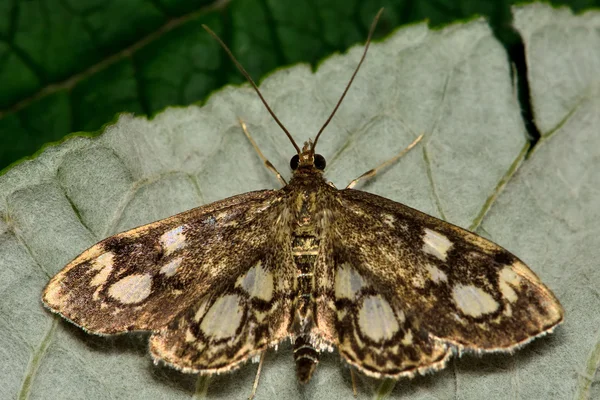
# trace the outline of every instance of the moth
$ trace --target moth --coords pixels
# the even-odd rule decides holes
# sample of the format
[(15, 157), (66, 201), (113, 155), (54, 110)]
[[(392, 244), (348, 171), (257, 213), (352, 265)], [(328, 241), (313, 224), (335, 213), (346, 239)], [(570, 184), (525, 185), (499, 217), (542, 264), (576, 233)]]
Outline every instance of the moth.
[(496, 244), (459, 227), (380, 196), (352, 188), (359, 180), (375, 175), (379, 167), (368, 172), (340, 191), (324, 179), (325, 158), (315, 152), (319, 137), (336, 112), (364, 60), (380, 12), (372, 24), (362, 57), (331, 115), (315, 137), (299, 147), (265, 101), (259, 89), (221, 40), (209, 29), (254, 88), (269, 111), (297, 150), (291, 160), (292, 178), (288, 184), (259, 151), (259, 156), (284, 184), (280, 190), (262, 190), (241, 194), (109, 237), (83, 252), (51, 279), (43, 292), (43, 302), (48, 308), (88, 332), (102, 336), (134, 331), (150, 331), (149, 346), (152, 357), (184, 372), (210, 374), (234, 370), (249, 359), (255, 359), (288, 338), (292, 341), (298, 381), (309, 382), (322, 352), (336, 349), (344, 360), (360, 372), (376, 378), (410, 377), (443, 368), (454, 353), (511, 352), (532, 340), (552, 331), (563, 319), (563, 310), (557, 298), (520, 259)]

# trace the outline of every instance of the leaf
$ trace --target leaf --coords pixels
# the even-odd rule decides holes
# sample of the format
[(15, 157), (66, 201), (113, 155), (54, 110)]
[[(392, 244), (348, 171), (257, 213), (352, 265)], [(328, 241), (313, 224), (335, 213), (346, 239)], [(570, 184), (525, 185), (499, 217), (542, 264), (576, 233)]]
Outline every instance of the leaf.
[[(598, 257), (597, 225), (600, 197), (597, 171), (599, 140), (593, 129), (597, 126), (598, 84), (592, 66), (598, 61), (589, 49), (597, 44), (598, 12), (575, 17), (562, 10), (534, 6), (517, 9), (516, 20), (531, 53), (539, 49), (530, 63), (548, 62), (540, 75), (531, 74), (533, 99), (544, 137), (530, 159), (524, 159), (528, 149), (520, 108), (514, 96), (506, 54), (482, 19), (433, 31), (423, 24), (403, 28), (381, 43), (374, 43), (366, 62), (340, 110), (320, 140), (319, 152), (329, 159), (328, 176), (339, 187), (399, 151), (421, 132), (426, 134), (424, 142), (362, 188), (478, 231), (519, 255), (553, 289), (566, 308), (566, 323), (548, 338), (538, 340), (514, 355), (464, 356), (439, 373), (397, 383), (393, 397), (430, 398), (507, 398), (590, 397), (594, 394), (591, 383), (598, 364), (598, 298), (599, 270), (594, 266)], [(98, 138), (73, 138), (6, 172), (0, 179), (0, 347), (3, 361), (0, 398), (187, 398), (191, 396), (217, 398), (247, 398), (257, 366), (250, 363), (237, 372), (207, 379), (152, 365), (143, 335), (126, 335), (114, 338), (96, 338), (46, 312), (38, 300), (47, 280), (84, 249), (107, 235), (202, 204), (249, 190), (277, 187), (277, 181), (263, 166), (239, 128), (237, 117), (243, 118), (264, 154), (285, 174), (293, 149), (249, 87), (228, 87), (214, 94), (203, 107), (170, 108), (150, 120), (123, 115)], [(278, 115), (299, 141), (314, 135), (335, 104), (363, 49), (359, 47), (323, 61), (315, 75), (303, 64), (269, 75), (261, 87)], [(349, 372), (334, 353), (324, 357), (313, 380), (307, 387), (297, 387), (289, 345), (267, 354), (257, 398), (349, 398), (352, 391)], [(570, 58), (577, 77), (561, 117), (550, 120), (543, 111), (564, 93), (564, 85), (551, 92), (536, 80), (555, 74), (566, 80), (571, 74), (554, 70), (560, 49), (557, 43), (573, 49)], [(392, 389), (362, 378), (359, 387), (361, 399)], [(545, 35), (556, 29), (564, 33), (548, 42)], [(568, 45), (585, 40), (591, 43), (577, 48)]]
[(46, 143), (61, 140), (67, 133), (84, 131), (98, 133), (103, 125), (112, 121), (117, 113), (126, 111), (152, 116), (167, 106), (185, 105), (204, 100), (209, 93), (227, 83), (241, 83), (242, 79), (230, 62), (218, 52), (219, 48), (200, 26), (204, 22), (220, 33), (256, 80), (278, 67), (304, 61), (313, 65), (333, 51), (344, 51), (352, 44), (363, 41), (373, 16), (381, 6), (387, 7), (377, 31), (384, 34), (403, 24), (427, 19), (434, 26), (480, 14), (488, 16), (499, 32), (509, 25), (509, 1), (482, 2), (475, 0), (423, 0), (412, 4), (403, 0), (358, 0), (354, 1), (322, 0), (317, 2), (237, 0), (229, 2), (204, 0), (183, 0), (155, 1), (135, 0), (106, 2), (96, 1), (70, 2), (33, 0), (24, 2), (1, 2), (0, 13), (6, 20), (0, 20), (0, 133), (0, 170), (22, 157), (30, 156)]
[[(523, 37), (527, 51), (533, 109), (542, 137), (531, 157), (518, 172), (484, 222), (482, 228), (512, 248), (534, 267), (544, 281), (553, 289), (565, 308), (565, 323), (557, 330), (549, 350), (537, 345), (517, 355), (518, 370), (514, 369), (505, 375), (507, 383), (519, 381), (518, 396), (524, 398), (550, 398), (589, 399), (600, 398), (600, 389), (592, 382), (597, 381), (600, 364), (600, 295), (600, 272), (597, 261), (600, 256), (598, 235), (600, 223), (600, 177), (597, 173), (600, 161), (600, 137), (597, 130), (600, 125), (600, 80), (596, 72), (600, 67), (600, 52), (588, 50), (600, 48), (600, 13), (596, 11), (575, 16), (567, 9), (553, 9), (543, 4), (515, 9), (515, 25)], [(515, 213), (521, 217), (510, 227), (506, 223), (506, 216)]]

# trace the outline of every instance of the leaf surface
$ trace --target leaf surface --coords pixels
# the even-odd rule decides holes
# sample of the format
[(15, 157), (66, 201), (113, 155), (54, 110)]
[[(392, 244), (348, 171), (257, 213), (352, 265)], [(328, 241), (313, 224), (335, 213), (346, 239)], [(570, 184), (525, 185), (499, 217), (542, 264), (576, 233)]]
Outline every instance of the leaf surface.
[[(426, 133), (423, 142), (394, 165), (360, 188), (401, 202), (465, 227), (471, 227), (518, 255), (554, 290), (566, 310), (566, 322), (547, 338), (540, 339), (513, 355), (463, 356), (438, 373), (389, 385), (360, 378), (359, 397), (385, 396), (416, 399), (595, 398), (593, 381), (598, 365), (599, 254), (598, 227), (600, 197), (598, 175), (598, 80), (592, 68), (598, 65), (598, 53), (583, 50), (598, 47), (598, 12), (576, 16), (544, 6), (516, 8), (515, 21), (527, 44), (533, 101), (543, 138), (527, 160), (528, 144), (505, 53), (482, 19), (433, 31), (423, 24), (402, 28), (381, 43), (373, 43), (367, 60), (341, 108), (319, 142), (319, 152), (328, 159), (327, 177), (339, 187), (401, 150), (420, 133)], [(249, 363), (238, 371), (208, 379), (153, 365), (147, 353), (145, 335), (96, 338), (45, 311), (39, 299), (47, 280), (88, 246), (111, 234), (203, 204), (246, 191), (278, 187), (277, 180), (263, 166), (238, 126), (237, 117), (243, 118), (264, 154), (287, 177), (292, 147), (249, 87), (228, 87), (212, 95), (203, 107), (169, 108), (150, 121), (124, 114), (98, 138), (73, 138), (0, 176), (0, 347), (2, 353), (0, 398), (247, 398), (257, 366)], [(355, 46), (347, 54), (330, 56), (313, 74), (306, 64), (272, 73), (260, 87), (278, 115), (299, 141), (313, 137), (332, 109), (363, 50)], [(286, 345), (267, 354), (257, 395), (259, 399), (350, 398), (352, 390), (349, 373), (336, 354), (325, 355), (311, 384), (300, 388), (296, 382), (290, 347)], [(557, 41), (572, 50), (569, 66), (574, 72), (573, 92), (543, 84), (553, 73), (565, 79), (565, 71), (554, 71), (561, 49)], [(562, 115), (556, 115), (557, 96), (573, 101), (563, 104)], [(588, 45), (570, 46), (570, 41), (590, 40)], [(562, 29), (563, 34), (549, 38), (545, 35)], [(547, 63), (537, 73), (534, 64)]]

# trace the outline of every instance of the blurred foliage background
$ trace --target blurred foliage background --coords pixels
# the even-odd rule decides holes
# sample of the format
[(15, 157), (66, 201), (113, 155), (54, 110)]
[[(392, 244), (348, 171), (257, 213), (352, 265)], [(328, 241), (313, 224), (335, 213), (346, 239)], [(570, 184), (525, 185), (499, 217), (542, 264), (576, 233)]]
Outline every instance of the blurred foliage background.
[[(518, 2), (503, 0), (238, 0), (224, 1), (192, 0), (0, 0), (0, 169), (6, 171), (10, 164), (33, 155), (48, 143), (58, 141), (71, 133), (96, 135), (122, 111), (150, 117), (166, 107), (202, 102), (211, 92), (229, 83), (241, 83), (243, 79), (225, 54), (200, 25), (207, 24), (219, 34), (250, 73), (257, 81), (278, 67), (304, 62), (316, 67), (320, 60), (333, 52), (342, 52), (353, 45), (364, 41), (372, 18), (380, 7), (386, 7), (375, 37), (383, 37), (399, 26), (424, 20), (434, 27), (484, 15), (505, 47), (518, 75), (519, 94), (531, 139), (536, 140), (536, 131), (531, 119), (522, 42), (512, 27), (510, 5)], [(600, 6), (600, 0), (566, 0), (553, 5), (567, 5), (577, 12)]]

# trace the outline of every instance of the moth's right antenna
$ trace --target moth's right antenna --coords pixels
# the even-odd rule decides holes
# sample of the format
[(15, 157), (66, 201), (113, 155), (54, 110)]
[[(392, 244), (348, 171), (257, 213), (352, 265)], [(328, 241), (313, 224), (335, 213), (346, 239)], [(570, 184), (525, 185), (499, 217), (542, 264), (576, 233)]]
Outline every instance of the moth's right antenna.
[(270, 107), (266, 101), (255, 83), (243, 66), (239, 63), (230, 50), (226, 45), (210, 28), (203, 24), (202, 26), (221, 46), (225, 51), (241, 73), (245, 77), (255, 90), (268, 111), (283, 131), (284, 131), (295, 148), (298, 154), (300, 154), (301, 150), (294, 140), (289, 132), (282, 123), (277, 117)]
[(379, 19), (384, 9), (382, 7), (375, 16), (371, 25), (365, 46), (365, 48), (361, 58), (353, 74), (341, 96), (332, 112), (324, 124), (321, 128), (316, 136), (312, 146), (313, 153), (316, 146), (317, 142), (321, 134), (328, 125), (332, 119), (342, 102), (360, 68), (365, 58), (370, 45), (372, 36)]

